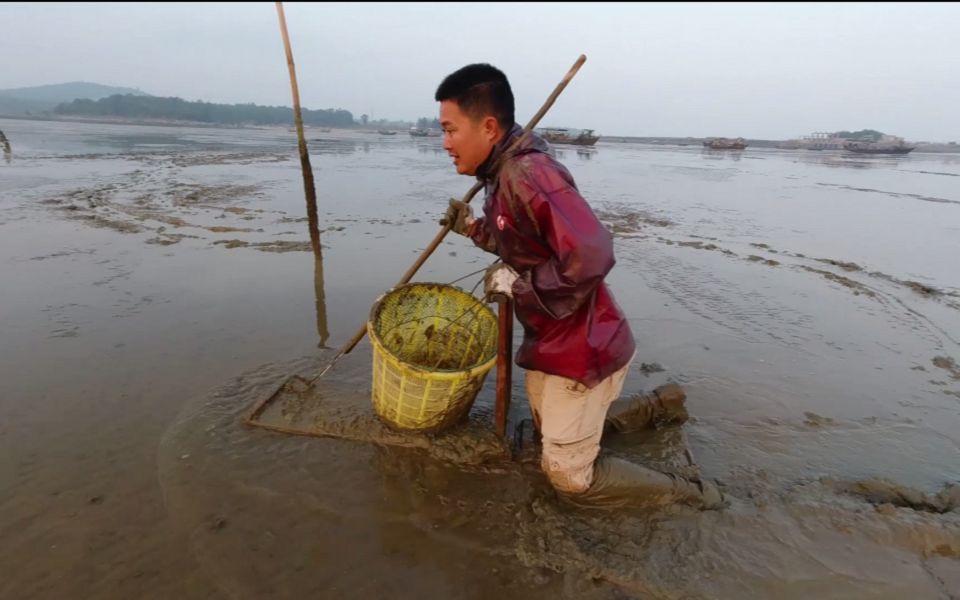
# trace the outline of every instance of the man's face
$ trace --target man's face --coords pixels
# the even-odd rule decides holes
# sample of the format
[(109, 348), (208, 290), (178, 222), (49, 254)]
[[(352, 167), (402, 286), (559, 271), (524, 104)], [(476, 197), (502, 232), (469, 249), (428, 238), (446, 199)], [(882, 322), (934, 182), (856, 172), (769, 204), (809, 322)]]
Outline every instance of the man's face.
[(460, 174), (473, 176), (489, 155), (493, 147), (500, 138), (500, 131), (496, 117), (488, 116), (475, 120), (461, 110), (458, 104), (452, 100), (441, 101), (439, 119), (444, 132), (444, 140), (443, 147), (453, 159), (453, 163)]

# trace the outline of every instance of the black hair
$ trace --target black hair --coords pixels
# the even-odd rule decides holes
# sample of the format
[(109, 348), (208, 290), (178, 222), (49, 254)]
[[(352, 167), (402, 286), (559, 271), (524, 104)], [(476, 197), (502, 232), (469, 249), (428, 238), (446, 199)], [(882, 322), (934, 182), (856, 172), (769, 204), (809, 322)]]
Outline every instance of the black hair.
[(510, 85), (504, 73), (489, 64), (479, 63), (468, 65), (448, 75), (436, 90), (435, 101), (451, 100), (457, 103), (461, 110), (475, 120), (488, 115), (494, 116), (503, 130), (508, 131), (514, 124), (514, 99)]

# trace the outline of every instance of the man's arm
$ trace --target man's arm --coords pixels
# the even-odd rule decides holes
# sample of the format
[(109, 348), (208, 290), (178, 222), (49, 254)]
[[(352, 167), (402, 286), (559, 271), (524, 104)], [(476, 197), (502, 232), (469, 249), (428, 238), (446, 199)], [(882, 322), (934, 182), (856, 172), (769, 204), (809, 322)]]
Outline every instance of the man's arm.
[(496, 254), (496, 243), (494, 238), (487, 226), (487, 220), (485, 216), (481, 216), (473, 221), (468, 228), (466, 235), (480, 248), (488, 252)]
[(479, 247), (489, 252), (496, 253), (496, 241), (486, 226), (486, 217), (474, 218), (472, 207), (464, 201), (451, 198), (449, 202), (449, 207), (445, 215), (440, 221), (440, 225), (449, 226), (451, 231), (469, 238)]
[(576, 312), (591, 295), (614, 265), (612, 237), (566, 175), (555, 168), (545, 168), (525, 170), (524, 176), (520, 177), (513, 190), (519, 202), (527, 204), (532, 210), (524, 211), (535, 219), (542, 241), (552, 251), (549, 259), (521, 275), (513, 285), (513, 294), (518, 305), (543, 310), (556, 319), (562, 319)]

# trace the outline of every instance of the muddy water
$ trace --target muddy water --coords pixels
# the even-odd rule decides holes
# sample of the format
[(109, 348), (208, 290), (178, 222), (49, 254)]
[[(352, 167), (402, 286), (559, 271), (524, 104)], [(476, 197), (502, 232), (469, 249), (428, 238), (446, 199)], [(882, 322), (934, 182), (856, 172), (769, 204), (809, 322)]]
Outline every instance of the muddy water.
[[(668, 470), (688, 447), (704, 475), (719, 480), (733, 500), (727, 511), (701, 513), (678, 507), (655, 507), (641, 514), (599, 515), (572, 511), (557, 503), (536, 467), (535, 449), (527, 447), (513, 462), (465, 465), (423, 451), (352, 441), (284, 436), (239, 424), (248, 407), (290, 372), (310, 373), (365, 320), (373, 300), (394, 282), (430, 238), (447, 199), (468, 189), (434, 142), (347, 132), (310, 134), (325, 248), (322, 264), (309, 253), (295, 146), (287, 131), (191, 129), (0, 121), (15, 151), (11, 163), (0, 165), (0, 240), (2, 256), (0, 395), (0, 597), (210, 597), (689, 598), (948, 598), (960, 595), (960, 520), (955, 482), (960, 482), (960, 269), (955, 268), (960, 230), (960, 158), (937, 155), (885, 158), (758, 150), (730, 153), (600, 143), (593, 152), (561, 151), (584, 193), (616, 234), (618, 265), (608, 280), (636, 331), (638, 355), (626, 389), (650, 389), (669, 380), (685, 385), (692, 421), (680, 428), (604, 441), (608, 451)], [(489, 264), (488, 256), (451, 238), (423, 269), (420, 280), (449, 282)], [(363, 404), (370, 349), (365, 342), (332, 372), (330, 386)], [(490, 417), (492, 376), (473, 410), (478, 420)], [(527, 416), (518, 382), (511, 422)]]

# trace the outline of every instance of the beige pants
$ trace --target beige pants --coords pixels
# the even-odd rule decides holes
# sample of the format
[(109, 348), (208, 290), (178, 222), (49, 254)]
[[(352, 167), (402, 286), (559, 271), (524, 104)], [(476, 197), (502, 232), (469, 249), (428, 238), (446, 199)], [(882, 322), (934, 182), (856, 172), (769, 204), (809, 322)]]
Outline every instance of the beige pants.
[(610, 405), (621, 393), (630, 363), (610, 376), (591, 389), (570, 379), (535, 371), (526, 371), (526, 388), (532, 414), (542, 436), (542, 467), (554, 488), (561, 492), (578, 493), (588, 490), (593, 478), (593, 465), (598, 455), (607, 411)]

